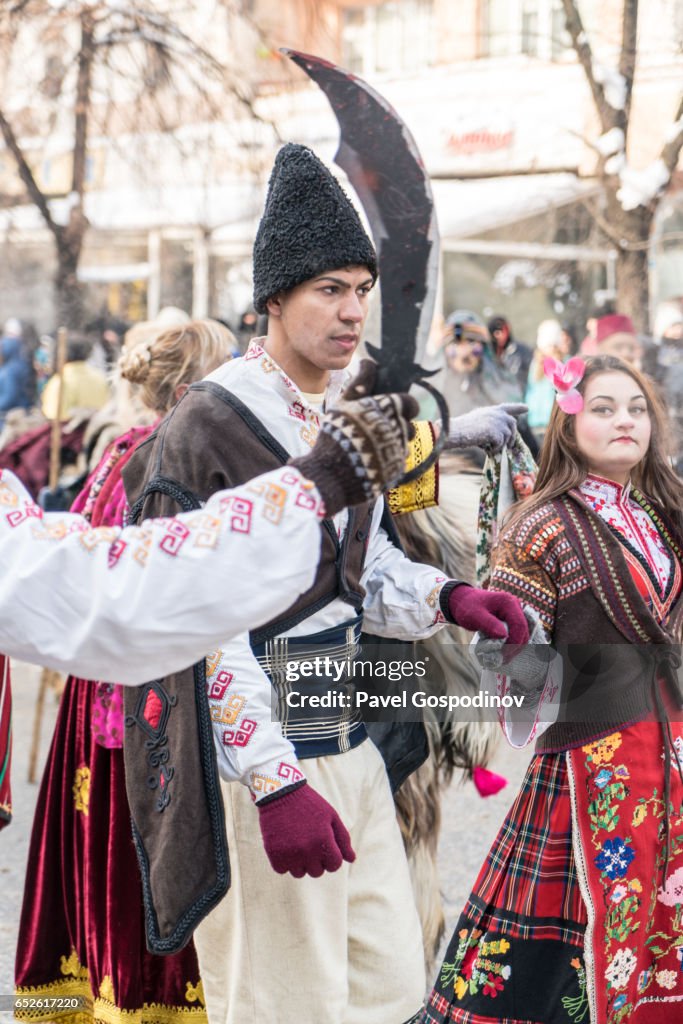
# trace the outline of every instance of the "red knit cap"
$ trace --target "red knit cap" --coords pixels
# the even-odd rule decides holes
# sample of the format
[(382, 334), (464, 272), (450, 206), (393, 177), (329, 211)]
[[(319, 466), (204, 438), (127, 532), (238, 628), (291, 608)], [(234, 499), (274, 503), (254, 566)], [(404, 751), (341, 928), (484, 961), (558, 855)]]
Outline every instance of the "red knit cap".
[(636, 335), (633, 323), (630, 317), (624, 315), (614, 314), (598, 319), (596, 327), (596, 340), (598, 344), (616, 333)]

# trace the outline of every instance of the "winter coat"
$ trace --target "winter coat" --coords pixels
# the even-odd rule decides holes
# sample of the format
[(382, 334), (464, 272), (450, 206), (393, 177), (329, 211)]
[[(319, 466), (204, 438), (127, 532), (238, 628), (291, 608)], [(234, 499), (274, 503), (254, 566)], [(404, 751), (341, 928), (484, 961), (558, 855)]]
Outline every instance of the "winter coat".
[(11, 409), (22, 408), (29, 409), (33, 404), (33, 377), (32, 370), (22, 351), (21, 340), (15, 337), (3, 337), (0, 341), (0, 419), (4, 419), (4, 413)]

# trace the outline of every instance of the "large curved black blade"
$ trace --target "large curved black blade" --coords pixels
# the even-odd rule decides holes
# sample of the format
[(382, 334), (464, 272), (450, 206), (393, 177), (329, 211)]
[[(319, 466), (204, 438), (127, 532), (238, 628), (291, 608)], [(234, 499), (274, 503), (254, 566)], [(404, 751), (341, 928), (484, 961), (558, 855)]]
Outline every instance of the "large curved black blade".
[(365, 210), (378, 254), (381, 277), (381, 349), (372, 351), (380, 366), (376, 389), (382, 391), (407, 390), (411, 384), (430, 375), (419, 366), (433, 317), (438, 268), (439, 239), (430, 182), (413, 137), (391, 105), (362, 79), (317, 57), (284, 48), (283, 53), (303, 69), (325, 94), (339, 122), (340, 142), (335, 161), (345, 171)]

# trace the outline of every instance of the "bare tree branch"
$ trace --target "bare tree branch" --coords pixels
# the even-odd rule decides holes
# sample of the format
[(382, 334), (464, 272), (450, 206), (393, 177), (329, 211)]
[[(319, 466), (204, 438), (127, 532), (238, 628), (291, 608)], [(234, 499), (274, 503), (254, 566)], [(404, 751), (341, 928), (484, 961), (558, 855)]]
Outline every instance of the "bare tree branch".
[(683, 147), (683, 93), (680, 98), (676, 113), (674, 117), (674, 125), (678, 126), (676, 134), (666, 141), (661, 152), (660, 157), (672, 175), (677, 166), (680, 154)]
[(39, 186), (11, 127), (2, 110), (0, 110), (0, 129), (6, 145), (14, 157), (19, 175), (26, 188), (31, 201), (37, 206), (47, 226), (60, 245), (61, 241), (62, 230), (52, 218), (47, 199)]
[(80, 15), (81, 37), (78, 58), (78, 71), (76, 87), (72, 173), (72, 189), (82, 200), (84, 188), (87, 151), (88, 126), (91, 103), (92, 68), (94, 57), (94, 22), (89, 11), (85, 8)]
[(637, 44), (638, 0), (624, 0), (622, 20), (622, 36), (618, 70), (624, 80), (625, 86), (625, 99), (622, 118), (617, 117), (618, 125), (624, 130), (625, 148), (629, 128), (632, 94), (635, 75)]
[(148, 8), (132, 7), (122, 4), (116, 6), (110, 4), (111, 13), (124, 15), (128, 20), (114, 24), (109, 34), (98, 41), (98, 45), (106, 46), (129, 40), (146, 38), (150, 41), (166, 46), (169, 50), (173, 49), (172, 41), (181, 44), (186, 50), (183, 56), (192, 58), (204, 65), (205, 69), (220, 77), (223, 72), (223, 67), (210, 52), (200, 45), (166, 16)]
[(620, 250), (624, 250), (629, 247), (628, 241), (623, 237), (623, 233), (619, 233), (601, 214), (595, 201), (589, 198), (585, 198), (580, 200), (582, 206), (588, 211), (595, 222), (616, 249)]
[[(175, 138), (181, 162), (188, 159), (194, 175), (196, 162), (212, 167), (225, 146), (224, 133), (214, 127), (235, 121), (235, 146), (244, 145), (239, 162), (260, 171), (261, 151), (250, 149), (249, 140), (261, 141), (263, 124), (279, 140), (277, 126), (257, 109), (258, 92), (241, 67), (233, 70), (213, 55), (219, 18), (211, 19), (212, 35), (196, 34), (181, 17), (194, 12), (189, 0), (184, 11), (179, 5), (148, 0), (78, 0), (57, 6), (44, 0), (0, 0), (0, 41), (7, 88), (15, 98), (26, 95), (23, 108), (8, 121), (0, 105), (0, 141), (13, 156), (28, 200), (35, 205), (53, 236), (57, 253), (55, 288), (60, 317), (74, 326), (80, 323), (83, 307), (77, 272), (88, 224), (83, 211), (87, 161), (93, 135), (101, 136), (114, 153), (121, 147), (124, 160), (131, 169), (139, 162), (142, 174), (158, 156), (158, 138)], [(40, 146), (55, 129), (64, 132), (64, 113), (71, 110), (71, 191), (81, 201), (68, 203), (67, 224), (54, 211), (18, 140), (26, 136)], [(45, 44), (55, 57), (54, 67), (46, 63), (39, 102), (33, 104), (30, 81), (18, 86), (22, 69), (13, 46), (25, 32), (29, 42)], [(216, 0), (216, 10), (231, 10), (238, 20), (244, 20), (242, 6), (234, 0)], [(226, 102), (231, 110), (226, 119)]]
[(618, 125), (615, 112), (607, 102), (603, 85), (596, 80), (595, 76), (592, 50), (585, 31), (576, 0), (562, 0), (567, 30), (571, 38), (573, 47), (582, 66), (599, 116), (603, 133)]
[[(96, 46), (100, 49), (112, 48), (122, 44), (131, 43), (145, 43), (164, 48), (169, 53), (175, 53), (184, 59), (192, 59), (201, 63), (205, 72), (211, 74), (215, 77), (222, 77), (223, 68), (208, 51), (198, 45), (188, 38), (174, 34), (173, 40), (165, 37), (163, 33), (142, 30), (138, 27), (129, 26), (111, 30), (108, 34), (97, 41)], [(185, 49), (173, 44), (182, 43)]]

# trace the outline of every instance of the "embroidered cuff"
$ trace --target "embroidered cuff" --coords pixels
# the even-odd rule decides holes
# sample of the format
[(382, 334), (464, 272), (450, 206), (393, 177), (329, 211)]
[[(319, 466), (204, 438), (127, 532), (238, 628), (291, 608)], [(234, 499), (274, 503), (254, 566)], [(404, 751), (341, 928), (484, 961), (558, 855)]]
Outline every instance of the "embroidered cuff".
[(267, 795), (255, 802), (259, 808), (269, 804), (279, 799), (285, 795), (294, 791), (308, 784), (307, 779), (303, 778), (298, 781), (281, 789)]
[(306, 781), (306, 777), (297, 760), (276, 758), (250, 771), (243, 781), (249, 787), (253, 800), (258, 803), (268, 796), (281, 795), (286, 791), (299, 786), (302, 782)]
[[(438, 461), (424, 474), (414, 481), (391, 489), (386, 496), (389, 508), (393, 515), (399, 515), (418, 510), (436, 506), (438, 501), (439, 472)], [(424, 461), (434, 448), (435, 436), (433, 425), (426, 421), (413, 421), (415, 435), (409, 443), (408, 453), (404, 470), (409, 471)]]

